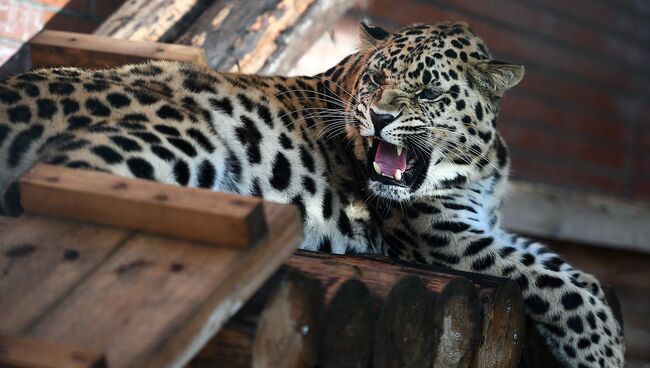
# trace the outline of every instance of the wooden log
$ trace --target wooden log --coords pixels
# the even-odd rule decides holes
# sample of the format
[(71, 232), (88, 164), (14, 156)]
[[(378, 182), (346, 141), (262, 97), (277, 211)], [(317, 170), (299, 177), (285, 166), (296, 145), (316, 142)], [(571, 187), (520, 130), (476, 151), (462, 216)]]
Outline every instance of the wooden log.
[(360, 368), (369, 366), (372, 356), (372, 348), (375, 324), (376, 320), (372, 298), (365, 284), (355, 279), (350, 279), (341, 285), (329, 304), (323, 326), (323, 332), (320, 344), (319, 366), (325, 368)]
[(437, 298), (432, 320), (435, 330), (435, 336), (433, 344), (433, 368), (455, 368), (474, 367), (477, 352), (480, 341), (480, 327), (482, 323), (481, 308), (476, 288), (468, 281), (464, 279), (456, 279), (449, 283)]
[(411, 275), (402, 278), (392, 289), (385, 303), (377, 323), (374, 340), (373, 368), (430, 368), (434, 341), (434, 306), (435, 300), (433, 294), (429, 292), (422, 282), (417, 276)]
[(176, 42), (204, 48), (208, 65), (223, 70), (249, 73), (278, 74), (287, 73), (310, 46), (349, 9), (357, 2), (353, 0), (270, 0), (241, 2), (236, 0), (219, 0), (206, 10), (196, 21)]
[(119, 39), (136, 41), (159, 42), (172, 42), (182, 32), (205, 10), (207, 6), (214, 2), (213, 0), (128, 0), (98, 27), (93, 33), (96, 35), (107, 36)]
[(267, 304), (260, 317), (253, 346), (253, 368), (310, 368), (315, 366), (318, 356), (318, 346), (320, 341), (321, 325), (323, 318), (323, 290), (320, 281), (307, 277), (300, 273), (291, 273), (284, 282), (280, 284), (276, 291), (269, 299)]
[[(498, 289), (505, 284), (510, 284), (509, 280), (478, 274), (461, 272), (448, 269), (395, 261), (384, 257), (345, 256), (310, 252), (299, 252), (286, 261), (282, 272), (299, 271), (321, 280), (325, 288), (326, 305), (331, 303), (340, 286), (350, 279), (356, 279), (363, 282), (368, 288), (376, 309), (382, 307), (392, 287), (401, 277), (409, 275), (417, 275), (431, 293), (441, 293), (450, 282), (459, 279), (467, 279), (478, 288), (483, 312), (487, 315), (492, 308), (494, 315), (512, 316), (513, 320), (523, 319), (524, 310), (516, 306), (517, 300), (512, 299), (516, 293), (506, 287), (505, 291)], [(190, 366), (190, 368), (220, 366), (251, 367), (250, 352), (240, 351), (240, 356), (234, 356), (227, 346), (244, 346), (253, 340), (255, 327), (264, 302), (268, 296), (268, 289), (272, 289), (277, 282), (276, 277), (268, 282), (248, 304), (224, 328), (208, 345)], [(488, 319), (488, 331), (505, 330), (523, 336), (523, 326), (509, 328), (509, 317)], [(512, 346), (513, 352), (508, 353), (507, 348), (512, 339), (503, 341), (503, 353), (515, 357), (518, 347)], [(494, 341), (490, 340), (481, 345), (483, 349), (495, 345)], [(476, 324), (480, 327), (486, 328), (478, 320)], [(224, 354), (230, 354), (225, 361)], [(500, 308), (513, 308), (506, 311)]]
[(103, 355), (99, 353), (65, 345), (49, 343), (35, 340), (0, 334), (0, 367), (7, 368), (106, 368), (106, 361)]
[(86, 34), (60, 31), (44, 30), (31, 39), (29, 43), (32, 67), (75, 66), (96, 69), (114, 67), (131, 63), (138, 63), (153, 59), (158, 60), (170, 60), (205, 64), (203, 49), (181, 45), (146, 42), (136, 42)]
[(526, 328), (525, 321), (525, 308), (520, 289), (514, 281), (510, 280), (498, 287), (494, 293), (480, 293), (483, 309), (483, 320), (481, 337), (476, 360), (478, 368), (516, 368), (519, 363), (524, 342)]
[(236, 247), (249, 247), (259, 242), (267, 232), (261, 199), (194, 188), (182, 188), (161, 183), (137, 179), (131, 179), (88, 170), (78, 170), (42, 164), (38, 164), (19, 180), (22, 206), (26, 213), (51, 216), (143, 231), (186, 239)]

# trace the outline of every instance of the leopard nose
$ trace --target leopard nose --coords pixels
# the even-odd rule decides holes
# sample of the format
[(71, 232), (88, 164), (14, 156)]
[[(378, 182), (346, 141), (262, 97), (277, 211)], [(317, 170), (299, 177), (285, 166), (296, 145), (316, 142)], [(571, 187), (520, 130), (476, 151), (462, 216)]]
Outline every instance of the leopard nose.
[(377, 114), (373, 109), (370, 109), (370, 117), (373, 124), (375, 130), (375, 134), (380, 134), (381, 130), (387, 125), (396, 119), (398, 117), (391, 114), (381, 113)]

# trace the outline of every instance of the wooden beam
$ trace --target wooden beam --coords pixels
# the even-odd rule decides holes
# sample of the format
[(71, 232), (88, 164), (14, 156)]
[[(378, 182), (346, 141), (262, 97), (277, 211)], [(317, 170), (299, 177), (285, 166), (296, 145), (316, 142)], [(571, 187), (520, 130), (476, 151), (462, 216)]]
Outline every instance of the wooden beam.
[(1, 334), (0, 335), (0, 367), (7, 368), (106, 368), (106, 361), (104, 356), (100, 353), (60, 344), (56, 344)]
[(243, 2), (236, 0), (219, 0), (207, 10), (196, 21), (176, 42), (204, 48), (208, 65), (222, 70), (248, 73), (279, 74), (287, 73), (310, 46), (349, 9), (357, 2), (353, 0), (268, 0)]
[(128, 0), (96, 29), (92, 34), (126, 40), (154, 42), (172, 42), (182, 32), (211, 4), (214, 0)]
[(158, 60), (172, 60), (204, 64), (204, 58), (202, 49), (181, 45), (121, 40), (108, 37), (69, 32), (44, 30), (29, 41), (29, 48), (33, 67), (72, 66), (78, 66), (95, 69), (100, 68), (114, 67), (130, 63), (138, 63), (153, 59)]
[(650, 253), (650, 203), (639, 201), (624, 200), (602, 195), (586, 194), (545, 185), (520, 182), (512, 182), (503, 206), (503, 223), (508, 229), (529, 235), (588, 244)]
[(106, 173), (38, 164), (19, 180), (22, 207), (27, 214), (37, 214), (143, 231), (185, 239), (235, 247), (249, 247), (259, 242), (267, 232), (261, 199), (194, 188), (184, 188), (146, 180), (125, 178)]

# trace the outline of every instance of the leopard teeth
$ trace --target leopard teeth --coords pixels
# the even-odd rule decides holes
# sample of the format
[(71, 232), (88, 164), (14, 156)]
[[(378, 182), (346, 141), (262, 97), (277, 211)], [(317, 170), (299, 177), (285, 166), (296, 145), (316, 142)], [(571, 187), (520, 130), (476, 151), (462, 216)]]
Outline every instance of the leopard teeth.
[(374, 168), (376, 173), (381, 175), (382, 174), (381, 169), (378, 163), (377, 162), (373, 162), (373, 166)]
[(367, 140), (368, 140), (368, 144), (369, 148), (372, 148), (374, 140), (374, 138), (372, 137), (368, 137)]
[(395, 172), (394, 177), (395, 180), (400, 181), (402, 178), (402, 171), (399, 169), (398, 168)]
[(394, 146), (396, 147), (397, 155), (400, 156), (401, 156), (403, 149), (403, 147), (398, 145)]

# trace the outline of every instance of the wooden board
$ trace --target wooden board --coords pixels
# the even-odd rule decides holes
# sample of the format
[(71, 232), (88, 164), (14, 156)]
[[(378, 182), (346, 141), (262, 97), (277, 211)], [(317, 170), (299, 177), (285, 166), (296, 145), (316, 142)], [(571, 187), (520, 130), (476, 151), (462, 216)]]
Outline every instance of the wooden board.
[(620, 249), (625, 249), (650, 253), (650, 203), (626, 200), (600, 195), (586, 194), (543, 185), (521, 182), (511, 183), (503, 208), (503, 223), (508, 229), (530, 235)]
[(205, 189), (185, 188), (146, 180), (125, 178), (106, 173), (38, 164), (20, 179), (19, 184), (22, 207), (26, 213), (50, 216), (143, 231), (186, 239), (236, 247), (249, 247), (259, 242), (265, 235), (267, 230), (262, 205), (262, 199), (216, 192)]
[(106, 362), (104, 356), (98, 353), (59, 344), (46, 343), (39, 341), (0, 334), (0, 367), (7, 368), (106, 368)]
[(350, 0), (270, 0), (241, 2), (237, 0), (218, 0), (200, 16), (188, 30), (174, 42), (205, 48), (208, 65), (223, 70), (250, 73), (277, 74), (287, 73), (310, 46), (349, 9), (357, 2)]
[(251, 296), (294, 250), (303, 235), (298, 210), (292, 206), (269, 203), (264, 206), (270, 234), (259, 245), (246, 251), (235, 248), (216, 247), (190, 241), (109, 229), (97, 226), (32, 216), (22, 216), (0, 235), (0, 265), (5, 274), (0, 279), (0, 329), (5, 333), (53, 343), (64, 344), (105, 354), (109, 367), (182, 367)]
[(125, 64), (142, 62), (152, 59), (181, 61), (205, 64), (203, 49), (181, 45), (146, 42), (138, 42), (114, 39), (114, 38), (77, 33), (58, 31), (44, 30), (30, 40), (29, 45), (31, 59), (33, 68), (59, 66), (81, 66), (94, 69), (120, 66)]
[(171, 42), (199, 16), (213, 0), (128, 0), (98, 27), (92, 34), (135, 41), (160, 42)]

